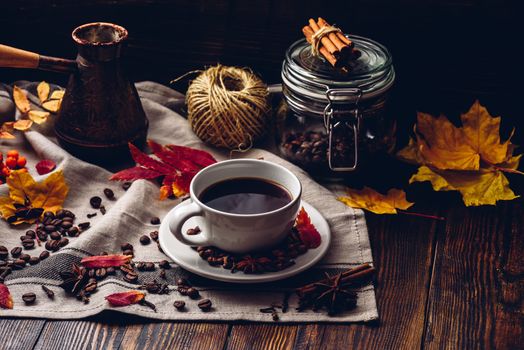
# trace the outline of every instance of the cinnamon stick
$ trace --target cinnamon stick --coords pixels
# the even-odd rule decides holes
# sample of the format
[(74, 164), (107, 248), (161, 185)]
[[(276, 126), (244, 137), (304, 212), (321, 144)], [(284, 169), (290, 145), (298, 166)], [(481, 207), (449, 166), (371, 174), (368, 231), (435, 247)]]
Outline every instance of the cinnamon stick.
[[(328, 36), (323, 36), (321, 39), (321, 43), (330, 53), (336, 57), (339, 55), (339, 50), (329, 38)], [(314, 33), (319, 31), (320, 29), (319, 25), (316, 23), (314, 19), (310, 18), (309, 21), (309, 25), (313, 30)]]
[[(328, 34), (328, 36), (329, 40), (330, 39), (340, 52), (341, 55), (346, 56), (350, 54), (351, 52), (351, 48), (349, 45), (350, 42), (343, 34), (339, 32), (335, 32)], [(318, 20), (318, 25), (321, 27), (326, 27), (330, 26), (323, 18), (319, 17)], [(339, 36), (339, 34), (346, 39), (346, 41), (342, 41)]]
[[(367, 263), (358, 266), (352, 269), (345, 271), (341, 274), (341, 278), (343, 282), (347, 282), (356, 280), (374, 273), (375, 269)], [(315, 284), (320, 283), (327, 283), (335, 279), (337, 276), (335, 275), (316, 282), (305, 285), (297, 289), (297, 292), (302, 293), (306, 293), (314, 291), (316, 288)]]
[[(342, 33), (340, 32), (336, 32), (338, 33), (332, 33), (339, 41), (343, 42), (343, 43), (351, 48), (353, 48), (355, 44)], [(330, 24), (322, 18), (320, 17), (319, 16), (318, 21), (320, 26), (330, 26)], [(330, 35), (330, 39), (332, 39)]]
[[(337, 60), (334, 55), (330, 53), (326, 47), (322, 46), (320, 46), (319, 51), (322, 55), (332, 66), (336, 67), (338, 66), (337, 61)], [(305, 26), (302, 30), (305, 36), (308, 43), (312, 44), (312, 37), (314, 33), (313, 29), (309, 26)]]

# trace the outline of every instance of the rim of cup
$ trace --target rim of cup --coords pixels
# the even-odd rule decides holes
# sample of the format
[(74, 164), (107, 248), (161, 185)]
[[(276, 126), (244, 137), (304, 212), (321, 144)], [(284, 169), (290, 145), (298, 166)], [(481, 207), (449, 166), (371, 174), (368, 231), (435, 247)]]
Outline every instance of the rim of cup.
[[(258, 217), (276, 213), (283, 211), (294, 205), (301, 199), (302, 189), (302, 185), (297, 176), (288, 169), (281, 165), (269, 161), (257, 159), (248, 159), (244, 158), (242, 159), (236, 159), (220, 161), (204, 168), (197, 173), (193, 178), (190, 184), (190, 196), (192, 200), (209, 211), (218, 214), (233, 217)], [(277, 209), (271, 211), (260, 213), (246, 214), (230, 213), (212, 208), (201, 202), (198, 196), (196, 195), (194, 186), (197, 179), (211, 169), (216, 167), (223, 166), (228, 163), (240, 162), (264, 164), (269, 164), (270, 166), (274, 166), (286, 173), (295, 181), (298, 186), (298, 192), (295, 197), (288, 188), (278, 182), (277, 185), (284, 187), (293, 198), (289, 203)], [(263, 180), (267, 180), (269, 179), (261, 178)]]

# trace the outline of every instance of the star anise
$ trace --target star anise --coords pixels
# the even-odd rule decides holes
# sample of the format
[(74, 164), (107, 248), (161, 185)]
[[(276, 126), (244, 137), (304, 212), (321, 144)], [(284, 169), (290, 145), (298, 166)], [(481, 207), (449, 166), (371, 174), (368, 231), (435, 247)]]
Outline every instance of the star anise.
[(301, 311), (311, 307), (315, 311), (326, 307), (328, 315), (332, 316), (340, 312), (354, 308), (357, 301), (357, 293), (352, 289), (372, 275), (375, 269), (368, 264), (364, 264), (355, 268), (338, 274), (334, 276), (330, 276), (326, 274), (326, 278), (317, 282), (312, 283), (297, 289), (296, 292), (299, 298), (299, 303), (298, 310)]
[(259, 257), (257, 258), (250, 255), (246, 255), (239, 260), (234, 266), (231, 272), (242, 271), (247, 274), (259, 273), (264, 271), (265, 267), (273, 261), (266, 257)]
[(73, 263), (73, 267), (71, 271), (66, 271), (60, 272), (60, 276), (63, 281), (59, 286), (67, 292), (71, 294), (78, 294), (82, 289), (88, 280), (88, 275), (87, 270), (83, 267)]

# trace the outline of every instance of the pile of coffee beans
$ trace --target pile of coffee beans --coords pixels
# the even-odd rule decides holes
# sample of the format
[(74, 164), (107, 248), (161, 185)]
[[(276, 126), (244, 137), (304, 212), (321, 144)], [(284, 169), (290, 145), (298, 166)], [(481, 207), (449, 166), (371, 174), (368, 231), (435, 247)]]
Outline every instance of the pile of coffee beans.
[(247, 274), (259, 274), (283, 270), (295, 264), (294, 258), (307, 252), (308, 248), (303, 244), (297, 231), (293, 228), (284, 241), (272, 249), (246, 255), (229, 253), (215, 247), (206, 246), (202, 246), (194, 248), (202, 259), (206, 260), (211, 266), (220, 266), (225, 269), (229, 269), (233, 273), (237, 271), (241, 271)]

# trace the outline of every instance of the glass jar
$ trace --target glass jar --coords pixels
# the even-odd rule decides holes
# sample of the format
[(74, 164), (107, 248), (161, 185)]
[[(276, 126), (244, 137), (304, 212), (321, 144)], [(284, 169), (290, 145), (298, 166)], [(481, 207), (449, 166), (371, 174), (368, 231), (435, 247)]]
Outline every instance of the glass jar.
[(394, 151), (396, 123), (394, 119), (389, 117), (386, 112), (386, 97), (395, 80), (395, 74), (390, 53), (383, 45), (364, 37), (348, 35), (362, 54), (358, 59), (350, 63), (349, 73), (334, 68), (326, 61), (313, 55), (309, 44), (303, 39), (296, 42), (288, 48), (282, 68), (282, 80), (283, 100), (277, 112), (277, 145), (282, 156), (301, 167), (315, 177), (334, 178), (364, 168), (366, 163), (377, 153), (390, 153)]

